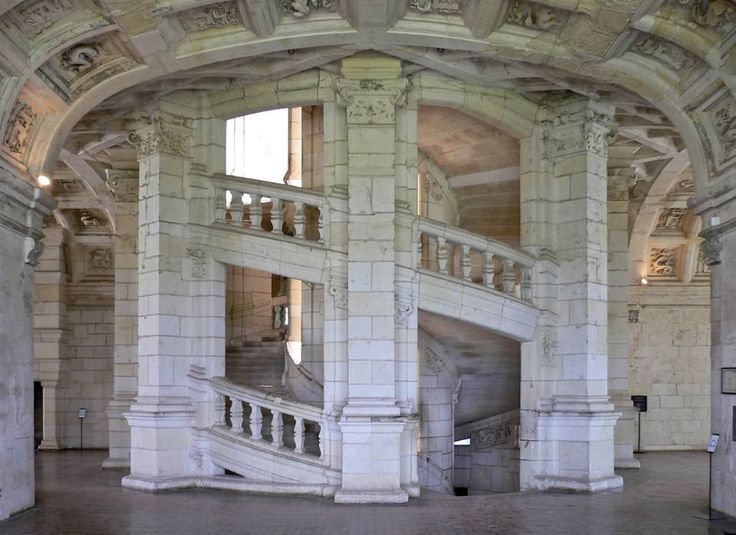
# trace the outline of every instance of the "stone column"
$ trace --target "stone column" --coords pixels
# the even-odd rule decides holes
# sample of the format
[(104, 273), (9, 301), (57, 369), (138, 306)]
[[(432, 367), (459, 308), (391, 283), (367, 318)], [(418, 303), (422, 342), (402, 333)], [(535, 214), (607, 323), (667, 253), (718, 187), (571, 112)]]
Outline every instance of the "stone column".
[(558, 488), (582, 491), (597, 491), (621, 486), (623, 480), (614, 474), (614, 426), (618, 416), (608, 398), (607, 359), (607, 186), (607, 135), (613, 109), (591, 101), (569, 99), (542, 110), (539, 129), (531, 139), (522, 142), (522, 245), (539, 257), (534, 276), (535, 284), (533, 300), (543, 310), (535, 342), (522, 344), (521, 490)]
[(630, 396), (629, 385), (629, 356), (628, 293), (629, 283), (628, 262), (629, 240), (629, 188), (634, 172), (633, 168), (617, 169), (609, 169), (608, 186), (608, 378), (609, 394), (617, 412), (621, 413), (615, 428), (615, 469), (638, 469), (641, 463), (633, 455), (635, 444), (635, 430), (637, 410), (633, 406)]
[(68, 374), (67, 347), (69, 336), (66, 313), (66, 284), (67, 276), (64, 255), (64, 229), (60, 227), (47, 228), (45, 228), (44, 249), (35, 272), (34, 329), (34, 365), (37, 377), (43, 387), (43, 439), (38, 449), (58, 450), (63, 447), (62, 441), (64, 409), (64, 390)]
[(397, 336), (395, 323), (397, 263), (396, 198), (396, 106), (404, 103), (407, 80), (401, 77), (401, 61), (383, 56), (357, 55), (342, 61), (342, 75), (337, 87), (339, 101), (347, 108), (348, 175), (347, 268), (347, 319), (348, 397), (340, 423), (342, 435), (342, 487), (334, 497), (338, 503), (403, 502), (409, 498), (401, 483), (402, 433), (407, 423), (397, 402)]
[(34, 505), (33, 372), (33, 266), (37, 263), (41, 250), (41, 230), (43, 217), (50, 212), (51, 199), (27, 181), (0, 168), (0, 270), (0, 300), (3, 312), (0, 316), (0, 414), (0, 520)]
[(108, 182), (115, 192), (115, 224), (116, 232), (113, 243), (115, 283), (114, 320), (114, 373), (113, 396), (107, 408), (109, 439), (109, 456), (103, 463), (103, 468), (125, 468), (130, 466), (130, 429), (124, 417), (134, 400), (137, 392), (138, 320), (138, 257), (137, 253), (138, 233), (138, 171), (109, 170), (108, 175)]
[(736, 281), (729, 267), (736, 263), (736, 204), (731, 197), (733, 188), (723, 189), (725, 199), (698, 197), (691, 198), (689, 203), (702, 218), (704, 230), (699, 234), (706, 240), (700, 245), (703, 255), (710, 266), (711, 291), (711, 432), (721, 435), (712, 459), (713, 470), (711, 484), (713, 509), (732, 516), (736, 515), (736, 487), (733, 482), (736, 477), (736, 451), (734, 439), (736, 432), (733, 426), (736, 413), (736, 396), (722, 393), (722, 369), (736, 367), (736, 306)]
[(216, 470), (208, 463), (195, 463), (190, 455), (191, 434), (196, 418), (186, 377), (192, 365), (201, 366), (209, 377), (224, 375), (225, 333), (225, 265), (213, 262), (205, 245), (189, 237), (190, 223), (201, 225), (211, 217), (213, 192), (206, 173), (210, 158), (221, 158), (212, 140), (191, 139), (193, 135), (218, 130), (197, 117), (197, 103), (185, 96), (175, 102), (162, 102), (162, 110), (155, 113), (151, 124), (130, 134), (129, 139), (138, 149), (140, 168), (138, 258), (138, 395), (126, 417), (131, 430), (131, 474), (123, 479), (123, 486), (148, 490), (175, 487), (186, 483), (186, 476)]

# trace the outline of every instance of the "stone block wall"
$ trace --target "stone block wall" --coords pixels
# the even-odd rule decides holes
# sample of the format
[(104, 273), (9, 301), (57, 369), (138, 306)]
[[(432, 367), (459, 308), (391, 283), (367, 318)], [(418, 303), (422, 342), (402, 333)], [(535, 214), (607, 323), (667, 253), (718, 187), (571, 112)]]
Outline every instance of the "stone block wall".
[(87, 409), (87, 415), (84, 422), (84, 448), (108, 448), (108, 424), (106, 409), (113, 393), (114, 310), (112, 305), (72, 305), (67, 308), (68, 327), (70, 331), (69, 346), (69, 380), (66, 392), (66, 414), (64, 420), (63, 447), (72, 448), (80, 448), (80, 435), (78, 415), (78, 409), (83, 407)]
[(640, 287), (632, 287), (630, 301), (630, 389), (631, 395), (648, 395), (648, 412), (642, 415), (641, 441), (643, 450), (704, 449), (710, 434), (710, 331), (709, 286), (701, 284)]

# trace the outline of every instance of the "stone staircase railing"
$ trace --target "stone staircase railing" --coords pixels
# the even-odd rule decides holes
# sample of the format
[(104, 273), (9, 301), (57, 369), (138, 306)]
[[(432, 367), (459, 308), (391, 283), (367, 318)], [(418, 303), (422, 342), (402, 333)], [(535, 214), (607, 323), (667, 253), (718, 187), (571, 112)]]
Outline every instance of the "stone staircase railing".
[[(297, 239), (323, 243), (324, 239), (323, 225), (324, 205), (323, 194), (287, 185), (282, 185), (248, 178), (217, 174), (211, 178), (216, 190), (215, 201), (215, 223), (233, 227), (289, 236)], [(251, 199), (243, 202), (244, 195)], [(228, 204), (228, 191), (231, 196)]]
[(513, 295), (527, 301), (531, 301), (532, 278), (531, 269), (537, 260), (532, 256), (495, 240), (429, 219), (419, 218), (420, 239), (417, 244), (418, 250), (418, 267), (447, 276), (458, 278), (466, 282), (477, 283), (485, 287)]
[[(257, 445), (261, 449), (265, 449), (295, 457), (329, 464), (329, 441), (323, 440), (322, 433), (327, 428), (321, 409), (310, 405), (285, 399), (257, 389), (235, 384), (222, 377), (207, 378), (200, 369), (193, 367), (189, 374), (190, 379), (211, 389), (214, 399), (212, 406), (212, 429), (223, 432), (236, 439)], [(305, 444), (306, 430), (308, 425), (314, 432), (316, 444)], [(271, 421), (264, 430), (264, 420)], [(285, 426), (287, 418), (290, 422)], [(284, 432), (288, 429), (288, 435)]]

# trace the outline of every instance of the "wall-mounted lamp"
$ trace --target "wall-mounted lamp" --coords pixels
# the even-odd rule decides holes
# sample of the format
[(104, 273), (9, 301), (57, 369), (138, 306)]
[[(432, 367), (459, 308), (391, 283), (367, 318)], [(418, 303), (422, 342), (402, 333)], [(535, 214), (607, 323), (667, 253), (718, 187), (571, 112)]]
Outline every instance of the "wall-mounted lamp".
[(640, 283), (641, 281), (641, 285), (647, 285), (648, 283), (648, 282), (647, 278), (643, 277), (642, 276)]
[(51, 179), (47, 176), (42, 174), (37, 177), (37, 182), (39, 186), (43, 188), (47, 187), (51, 185)]

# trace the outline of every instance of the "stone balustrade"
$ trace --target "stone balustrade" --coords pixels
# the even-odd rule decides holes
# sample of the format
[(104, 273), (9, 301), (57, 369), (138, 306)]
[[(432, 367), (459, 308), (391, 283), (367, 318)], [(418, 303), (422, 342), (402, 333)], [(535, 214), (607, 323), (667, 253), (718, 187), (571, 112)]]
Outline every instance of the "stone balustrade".
[(488, 288), (512, 295), (527, 301), (531, 301), (532, 278), (531, 271), (536, 259), (532, 256), (495, 240), (429, 219), (419, 218), (419, 236), (417, 256), (418, 268), (460, 279), (466, 282), (480, 284)]
[(227, 430), (238, 437), (258, 442), (261, 447), (266, 446), (278, 451), (320, 459), (328, 458), (325, 450), (327, 445), (322, 439), (323, 420), (321, 410), (313, 406), (284, 399), (253, 388), (235, 384), (223, 378), (215, 378), (207, 381), (214, 392), (214, 412), (213, 427)]
[(299, 239), (324, 243), (323, 225), (324, 201), (322, 194), (291, 186), (272, 183), (248, 178), (218, 174), (211, 178), (216, 190), (215, 201), (215, 223), (240, 228), (289, 236)]

